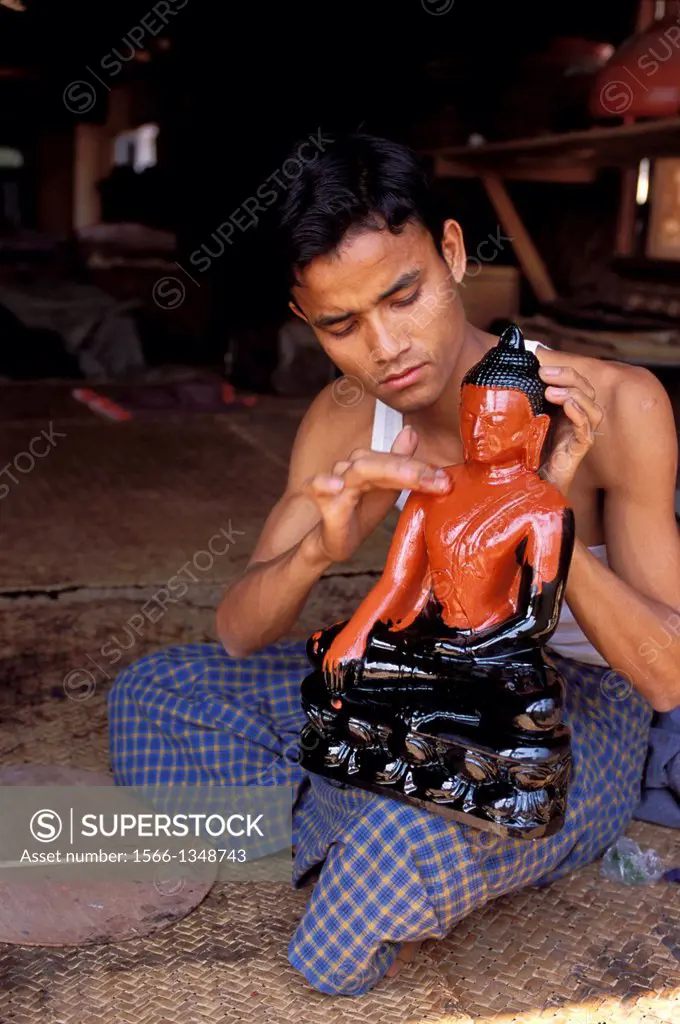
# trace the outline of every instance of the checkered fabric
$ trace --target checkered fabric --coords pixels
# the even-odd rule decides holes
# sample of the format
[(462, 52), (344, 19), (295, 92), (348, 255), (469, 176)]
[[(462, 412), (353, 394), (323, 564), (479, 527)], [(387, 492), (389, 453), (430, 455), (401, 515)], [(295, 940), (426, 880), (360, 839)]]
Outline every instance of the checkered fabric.
[(249, 659), (231, 659), (218, 644), (192, 644), (164, 649), (133, 664), (118, 677), (110, 696), (110, 746), (116, 782), (123, 785), (284, 785), (296, 787), (297, 800), (293, 818), (294, 884), (299, 884), (311, 869), (323, 865), (305, 912), (289, 945), (289, 960), (317, 990), (336, 994), (360, 994), (372, 988), (394, 960), (402, 942), (446, 935), (458, 920), (494, 897), (530, 885), (544, 885), (595, 859), (626, 829), (638, 802), (653, 710), (643, 697), (612, 671), (550, 655), (566, 682), (565, 720), (571, 729), (574, 763), (565, 824), (557, 835), (538, 840), (509, 840), (444, 819), (431, 812), (304, 773), (298, 763), (298, 732), (305, 719), (299, 701), (300, 682), (309, 669), (302, 644), (272, 647)]

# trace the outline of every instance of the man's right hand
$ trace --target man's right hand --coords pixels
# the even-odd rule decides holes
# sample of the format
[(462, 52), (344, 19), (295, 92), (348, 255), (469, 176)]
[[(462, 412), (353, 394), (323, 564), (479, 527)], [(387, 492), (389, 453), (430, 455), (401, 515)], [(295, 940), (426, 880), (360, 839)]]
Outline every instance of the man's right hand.
[[(217, 614), (217, 633), (229, 655), (242, 657), (273, 642), (292, 630), (312, 587), (333, 563), (349, 559), (368, 535), (382, 522), (402, 490), (445, 495), (451, 487), (448, 473), (415, 458), (418, 441), (415, 431), (407, 426), (397, 437), (390, 453), (378, 453), (365, 449), (355, 450), (347, 459), (333, 464), (325, 453), (332, 443), (335, 459), (343, 449), (335, 435), (326, 397), (315, 403), (299, 431), (291, 460), (287, 492), (270, 513), (245, 573), (232, 583), (222, 599)], [(308, 477), (314, 467), (332, 464), (331, 472)], [(367, 422), (361, 436), (366, 436), (371, 425)]]
[(344, 461), (336, 463), (330, 474), (317, 474), (306, 482), (304, 492), (317, 506), (321, 519), (305, 542), (315, 547), (318, 558), (333, 563), (348, 560), (368, 535), (384, 517), (394, 503), (396, 495), (404, 489), (441, 496), (450, 490), (451, 482), (447, 472), (413, 457), (418, 444), (417, 432), (407, 426), (396, 437), (390, 453), (378, 453), (368, 449), (357, 449)]

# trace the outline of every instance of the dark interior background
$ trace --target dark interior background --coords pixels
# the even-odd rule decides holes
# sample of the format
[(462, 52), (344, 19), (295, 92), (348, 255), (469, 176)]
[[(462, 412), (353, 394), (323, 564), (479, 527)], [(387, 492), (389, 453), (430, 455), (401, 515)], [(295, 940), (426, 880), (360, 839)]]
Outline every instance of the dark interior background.
[[(372, 2), (212, 4), (204, 0), (175, 0), (164, 34), (172, 45), (148, 62), (130, 62), (115, 81), (133, 80), (140, 118), (159, 123), (158, 165), (140, 175), (123, 201), (104, 186), (105, 218), (138, 221), (177, 232), (180, 261), (196, 248), (278, 168), (293, 140), (319, 128), (328, 135), (359, 127), (422, 147), (443, 142), (464, 143), (472, 133), (499, 139), (588, 126), (577, 77), (565, 80), (560, 39), (619, 43), (635, 30), (636, 0), (611, 4), (572, 0), (565, 4), (464, 0), (409, 0)], [(39, 200), (38, 154), (45, 136), (63, 140), (78, 121), (106, 122), (110, 81), (92, 78), (115, 47), (125, 50), (124, 37), (154, 5), (125, 2), (102, 4), (25, 0), (25, 12), (0, 8), (0, 66), (15, 69), (0, 76), (0, 145), (20, 145), (28, 160), (21, 187), (23, 227), (42, 227), (46, 199)], [(273, 270), (271, 230), (275, 213), (270, 207), (257, 228), (242, 233), (211, 268), (203, 305), (204, 328), (186, 337), (150, 333), (146, 343), (150, 361), (220, 362), (229, 333), (255, 332), (252, 366), (242, 372), (245, 383), (265, 388), (274, 355), (270, 338), (285, 314), (285, 295)], [(617, 193), (605, 175), (592, 187), (518, 183), (510, 189), (546, 260), (560, 292), (567, 295), (585, 283), (578, 238), (592, 229), (600, 241), (590, 248), (585, 284), (609, 258)], [(452, 214), (462, 222), (470, 249), (496, 227), (497, 220), (477, 181), (469, 180), (439, 186)], [(79, 79), (96, 88), (96, 103), (84, 114), (75, 114), (64, 105), (64, 90)], [(514, 260), (509, 248), (499, 255), (499, 262)], [(51, 217), (60, 200), (55, 183)]]

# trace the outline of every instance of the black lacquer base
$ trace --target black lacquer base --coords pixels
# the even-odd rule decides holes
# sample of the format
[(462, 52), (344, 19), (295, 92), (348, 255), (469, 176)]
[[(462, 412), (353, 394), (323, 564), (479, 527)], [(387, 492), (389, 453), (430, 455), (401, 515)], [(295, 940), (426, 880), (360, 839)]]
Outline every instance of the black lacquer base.
[(374, 632), (361, 665), (350, 668), (344, 692), (335, 695), (328, 690), (321, 668), (322, 655), (339, 628), (334, 626), (308, 645), (309, 660), (316, 669), (302, 681), (301, 697), (308, 721), (301, 733), (301, 765), (309, 772), (419, 806), (444, 817), (507, 837), (535, 839), (556, 833), (563, 826), (571, 766), (570, 732), (561, 719), (565, 683), (539, 647), (507, 652), (502, 660), (482, 661), (448, 656), (445, 639), (425, 641), (420, 637), (400, 636), (398, 643), (388, 630)]

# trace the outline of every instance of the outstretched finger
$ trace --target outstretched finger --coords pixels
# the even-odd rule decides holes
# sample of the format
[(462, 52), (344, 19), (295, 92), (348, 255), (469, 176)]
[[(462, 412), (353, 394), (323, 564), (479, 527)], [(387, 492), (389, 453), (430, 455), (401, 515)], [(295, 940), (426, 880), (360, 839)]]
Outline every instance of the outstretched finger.
[(355, 460), (343, 476), (346, 486), (367, 490), (372, 488), (401, 490), (408, 489), (441, 494), (447, 493), (451, 485), (448, 473), (444, 470), (411, 458), (399, 458), (392, 454), (374, 454)]

